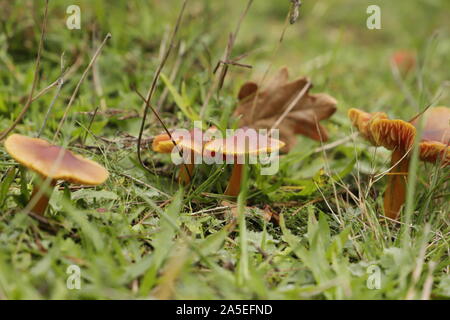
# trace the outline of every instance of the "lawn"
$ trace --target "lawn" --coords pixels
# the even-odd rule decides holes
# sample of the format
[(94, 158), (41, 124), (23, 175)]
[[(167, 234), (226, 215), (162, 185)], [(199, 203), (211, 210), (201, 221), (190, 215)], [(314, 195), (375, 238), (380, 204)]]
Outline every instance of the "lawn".
[[(417, 152), (412, 151), (405, 205), (398, 220), (384, 218), (383, 200), (392, 152), (382, 147), (374, 147), (359, 135), (346, 114), (350, 108), (387, 113), (392, 118), (409, 120), (429, 106), (450, 106), (449, 76), (450, 54), (449, 0), (388, 1), (384, 0), (304, 0), (296, 23), (289, 24), (291, 1), (253, 0), (246, 11), (247, 1), (188, 0), (181, 20), (177, 20), (182, 4), (181, 0), (121, 1), (89, 0), (50, 0), (41, 51), (40, 45), (46, 1), (0, 0), (0, 129), (32, 137), (39, 136), (105, 166), (110, 177), (100, 186), (88, 187), (60, 182), (56, 185), (44, 218), (29, 214), (27, 204), (38, 177), (13, 159), (0, 143), (0, 299), (450, 299), (450, 210), (449, 167), (419, 161)], [(139, 94), (145, 96), (159, 73), (151, 103), (167, 129), (192, 128), (195, 119), (223, 130), (237, 126), (237, 119), (231, 115), (238, 104), (238, 92), (246, 81), (264, 82), (284, 66), (288, 68), (291, 80), (305, 75), (313, 83), (312, 94), (325, 93), (337, 99), (337, 111), (322, 123), (330, 139), (322, 143), (297, 134), (295, 147), (279, 156), (279, 171), (273, 175), (260, 175), (260, 165), (246, 165), (238, 199), (223, 196), (232, 166), (200, 164), (196, 167), (190, 185), (178, 184), (178, 169), (169, 156), (152, 151), (152, 140), (165, 129), (149, 108), (139, 140), (145, 104)], [(405, 50), (416, 57), (414, 65), (406, 69), (397, 68), (390, 62), (393, 53)], [(381, 30), (366, 27), (368, 5), (378, 5), (381, 10)], [(69, 29), (66, 23), (72, 14), (65, 11), (71, 4), (80, 6), (80, 29)], [(214, 71), (229, 46), (227, 62)], [(30, 105), (15, 127), (11, 127), (26, 106)], [(164, 64), (165, 53), (172, 48)], [(231, 46), (230, 34), (236, 35)]]

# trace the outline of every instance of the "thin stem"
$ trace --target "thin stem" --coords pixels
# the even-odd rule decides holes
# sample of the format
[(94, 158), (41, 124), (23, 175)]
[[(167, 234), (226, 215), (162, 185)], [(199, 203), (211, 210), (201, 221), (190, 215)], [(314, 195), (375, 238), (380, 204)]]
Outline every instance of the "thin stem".
[(193, 174), (195, 166), (193, 163), (189, 163), (182, 166), (181, 166), (178, 179), (180, 184), (186, 185), (190, 184)]
[(34, 204), (30, 211), (31, 212), (39, 216), (43, 216), (48, 206), (48, 205), (53, 188), (56, 184), (56, 180), (51, 180), (47, 190), (41, 190), (41, 185), (36, 183), (35, 182), (32, 194), (31, 199), (35, 199), (36, 196), (37, 198), (38, 199), (34, 200)]
[[(182, 159), (183, 157), (183, 151), (177, 144), (172, 135), (165, 124), (162, 120), (157, 112), (154, 108), (149, 102), (149, 100), (145, 100), (145, 99), (140, 92), (136, 89), (135, 90), (135, 91), (138, 95), (146, 104), (146, 110), (149, 108), (153, 113), (161, 124), (174, 145), (174, 147), (178, 152), (178, 153)], [(151, 171), (143, 162), (140, 155), (141, 145), (142, 135), (143, 131), (140, 131), (140, 135), (137, 140), (138, 144), (137, 152), (138, 156), (138, 159), (140, 163), (143, 167), (144, 168), (150, 172)], [(189, 173), (189, 169), (185, 163), (182, 164), (184, 165), (186, 169), (186, 173), (190, 174)], [(143, 120), (143, 124), (145, 122), (144, 118)], [(140, 128), (143, 130), (143, 127)], [(191, 177), (188, 179), (191, 180)]]
[(41, 31), (41, 35), (39, 43), (37, 55), (33, 80), (31, 89), (26, 103), (24, 107), (16, 119), (10, 127), (4, 131), (0, 133), (0, 140), (4, 139), (9, 133), (15, 129), (15, 128), (21, 121), (30, 107), (33, 101), (33, 97), (34, 93), (38, 80), (39, 76), (39, 72), (41, 57), (42, 50), (45, 36), (46, 30), (48, 11), (48, 0), (46, 0), (45, 5), (45, 9), (43, 21)]
[(233, 167), (231, 176), (227, 187), (224, 194), (226, 195), (235, 197), (239, 195), (241, 185), (243, 166), (243, 164), (235, 163)]
[(57, 90), (54, 95), (48, 109), (46, 114), (42, 125), (37, 135), (37, 138), (40, 138), (41, 135), (46, 126), (46, 124), (51, 113), (53, 109), (53, 107), (61, 91), (62, 87), (64, 83), (63, 77), (62, 77), (57, 80), (58, 81)]
[[(174, 44), (175, 40), (183, 15), (186, 5), (188, 0), (184, 0), (181, 8), (174, 28), (170, 39), (170, 43), (155, 73), (149, 90), (145, 98), (139, 94), (143, 100), (143, 107), (144, 109), (137, 142), (137, 156), (138, 160), (142, 167), (148, 171), (151, 170), (143, 163), (141, 156), (141, 142), (146, 121), (148, 110), (151, 109), (155, 115), (157, 115), (156, 111), (151, 106), (150, 102), (152, 98), (161, 72), (170, 54), (172, 48)], [(156, 117), (160, 120), (159, 116)]]
[(60, 132), (67, 117), (71, 107), (77, 95), (83, 81), (86, 77), (89, 71), (93, 65), (96, 61), (97, 57), (99, 56), (102, 49), (105, 45), (107, 41), (111, 38), (111, 34), (109, 33), (108, 33), (101, 44), (98, 48), (87, 67), (83, 73), (75, 88), (73, 93), (70, 99), (68, 104), (65, 109), (63, 116), (59, 123), (58, 127), (55, 134), (53, 138), (54, 142), (57, 138)]
[(399, 149), (393, 151), (391, 161), (391, 165), (393, 166), (388, 175), (388, 181), (386, 190), (384, 196), (384, 207), (385, 215), (389, 218), (393, 219), (397, 219), (401, 208), (405, 202), (406, 197), (407, 183), (408, 171), (410, 158), (405, 156), (405, 152)]

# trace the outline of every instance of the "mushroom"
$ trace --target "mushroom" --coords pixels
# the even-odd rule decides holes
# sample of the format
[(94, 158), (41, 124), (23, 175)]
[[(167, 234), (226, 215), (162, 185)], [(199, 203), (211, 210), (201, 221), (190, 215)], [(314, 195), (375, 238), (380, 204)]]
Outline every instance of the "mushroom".
[(174, 146), (173, 140), (183, 151), (183, 164), (180, 169), (178, 178), (179, 182), (185, 185), (190, 184), (193, 174), (196, 161), (195, 162), (196, 157), (201, 156), (203, 152), (203, 147), (205, 142), (209, 141), (209, 135), (218, 130), (214, 127), (210, 127), (204, 134), (201, 129), (195, 128), (189, 131), (185, 130), (176, 130), (172, 133), (172, 137), (167, 134), (161, 134), (155, 137), (152, 144), (152, 149), (159, 153), (172, 153), (175, 145)]
[[(418, 124), (419, 115), (409, 122), (397, 119), (390, 120), (386, 114), (381, 112), (369, 113), (356, 109), (350, 109), (348, 115), (352, 123), (365, 138), (375, 146), (382, 146), (392, 151), (391, 162), (391, 168), (388, 178), (387, 187), (384, 196), (384, 210), (386, 216), (393, 219), (397, 219), (401, 208), (405, 201), (406, 195), (406, 185), (410, 159), (409, 154), (414, 142)], [(442, 164), (446, 166), (450, 163), (450, 150), (449, 146), (450, 134), (450, 108), (444, 107), (429, 108), (424, 114), (425, 121), (418, 147), (419, 149), (419, 156), (422, 161), (434, 163), (442, 161)]]
[[(103, 183), (108, 177), (108, 171), (96, 162), (86, 159), (79, 155), (76, 155), (61, 147), (51, 144), (44, 140), (36, 138), (32, 138), (17, 134), (12, 134), (6, 139), (4, 144), (7, 152), (18, 162), (24, 166), (36, 172), (44, 179), (50, 179), (50, 186), (54, 187), (58, 179), (77, 184), (94, 186)], [(41, 190), (41, 186), (36, 183), (33, 190), (32, 198), (36, 195), (39, 197), (30, 211), (35, 214), (40, 216), (44, 215), (46, 209), (49, 201), (50, 193), (45, 190)]]
[(233, 169), (226, 189), (224, 194), (226, 195), (235, 197), (239, 195), (241, 184), (243, 165), (245, 162), (246, 155), (257, 156), (261, 154), (265, 154), (280, 150), (285, 144), (285, 143), (279, 140), (257, 133), (255, 129), (245, 127), (236, 130), (235, 134), (229, 137), (222, 139), (216, 139), (207, 143), (204, 148), (204, 152), (209, 156), (215, 157), (217, 154), (221, 155), (225, 158), (231, 158), (233, 163)]
[(417, 63), (416, 60), (416, 56), (414, 52), (410, 50), (402, 49), (404, 50), (398, 50), (394, 52), (391, 56), (390, 60), (391, 64), (395, 66), (403, 75), (405, 75), (410, 71), (414, 69)]

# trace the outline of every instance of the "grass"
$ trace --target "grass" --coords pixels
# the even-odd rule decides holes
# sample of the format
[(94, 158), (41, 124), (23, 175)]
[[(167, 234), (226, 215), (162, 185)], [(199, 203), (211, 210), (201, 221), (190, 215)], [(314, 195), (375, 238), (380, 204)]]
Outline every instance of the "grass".
[[(147, 92), (173, 27), (182, 1), (117, 1), (113, 7), (106, 1), (50, 1), (47, 28), (35, 94), (59, 78), (63, 68), (70, 68), (40, 137), (52, 140), (70, 98), (93, 55), (108, 32), (112, 34), (81, 86), (56, 142), (103, 164), (112, 173), (105, 185), (81, 190), (64, 184), (53, 193), (47, 218), (60, 226), (55, 233), (44, 230), (35, 219), (23, 212), (31, 191), (32, 173), (18, 166), (0, 147), (0, 299), (133, 299), (138, 298), (225, 299), (450, 299), (449, 206), (448, 169), (413, 161), (406, 213), (399, 223), (382, 220), (382, 199), (385, 178), (374, 183), (374, 176), (389, 168), (389, 151), (370, 147), (359, 137), (320, 153), (315, 151), (320, 145), (301, 136), (290, 154), (282, 156), (277, 176), (258, 176), (258, 167), (249, 166), (236, 211), (237, 222), (221, 203), (230, 167), (201, 165), (195, 173), (193, 187), (183, 189), (177, 184), (176, 169), (167, 155), (154, 154), (147, 144), (151, 137), (164, 131), (150, 112), (143, 135), (142, 159), (150, 172), (139, 164), (136, 151), (142, 101), (132, 88)], [(345, 112), (354, 106), (370, 111), (385, 111), (391, 116), (408, 120), (429, 103), (450, 106), (448, 79), (450, 32), (447, 16), (450, 6), (446, 0), (397, 1), (365, 0), (304, 1), (298, 23), (287, 28), (283, 41), (279, 44), (290, 2), (255, 0), (242, 22), (230, 58), (248, 54), (241, 62), (254, 66), (250, 69), (230, 66), (222, 89), (211, 96), (205, 114), (200, 111), (214, 80), (212, 71), (226, 48), (229, 33), (234, 31), (245, 6), (245, 1), (189, 1), (172, 53), (163, 71), (152, 101), (168, 127), (191, 128), (194, 118), (226, 128), (234, 126), (230, 114), (235, 106), (237, 91), (244, 80), (260, 79), (269, 67), (272, 74), (279, 66), (288, 66), (292, 76), (307, 75), (314, 82), (314, 92), (327, 92), (338, 99), (338, 111), (326, 124), (332, 143), (353, 134)], [(0, 40), (0, 129), (8, 129), (25, 104), (32, 85), (45, 1), (0, 1), (2, 9)], [(38, 134), (57, 89), (53, 88), (34, 102), (14, 132), (32, 136)], [(418, 53), (418, 67), (400, 82), (393, 77), (388, 60), (391, 53), (405, 47)], [(382, 9), (382, 30), (366, 29), (366, 7), (377, 3)], [(81, 31), (65, 28), (66, 6), (77, 3), (81, 8)], [(74, 264), (81, 268), (81, 290), (67, 289), (67, 268)], [(378, 272), (381, 276), (380, 288), (372, 290), (368, 284)], [(267, 207), (280, 219), (266, 221)]]

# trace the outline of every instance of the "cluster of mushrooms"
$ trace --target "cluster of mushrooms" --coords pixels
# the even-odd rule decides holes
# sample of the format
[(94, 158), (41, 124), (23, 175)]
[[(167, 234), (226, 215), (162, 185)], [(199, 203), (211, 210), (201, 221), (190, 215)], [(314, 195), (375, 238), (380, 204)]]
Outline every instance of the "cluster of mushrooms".
[[(152, 144), (153, 150), (160, 153), (171, 153), (175, 147), (181, 148), (183, 154), (189, 154), (189, 160), (184, 162), (180, 169), (178, 178), (180, 183), (186, 184), (190, 183), (194, 172), (195, 164), (193, 160), (196, 154), (200, 155), (204, 158), (212, 158), (220, 156), (226, 159), (232, 158), (233, 168), (227, 187), (224, 193), (225, 195), (235, 197), (239, 195), (241, 183), (243, 166), (246, 156), (251, 155), (269, 154), (278, 151), (286, 144), (282, 141), (259, 134), (255, 130), (253, 135), (247, 135), (248, 131), (253, 129), (246, 127), (236, 131), (234, 135), (225, 138), (213, 139), (209, 132), (218, 130), (214, 127), (210, 127), (204, 134), (200, 129), (195, 129), (191, 130), (190, 139), (186, 139), (176, 131), (172, 134), (163, 134), (156, 136)], [(184, 156), (182, 160), (187, 160)]]
[(408, 121), (397, 119), (389, 119), (385, 112), (368, 113), (357, 109), (349, 109), (348, 115), (353, 124), (358, 130), (363, 137), (375, 146), (382, 146), (392, 151), (391, 162), (391, 167), (388, 177), (387, 187), (384, 196), (384, 211), (386, 216), (392, 219), (397, 219), (406, 197), (407, 180), (411, 153), (420, 123), (421, 117), (425, 117), (421, 135), (418, 139), (419, 157), (423, 162), (439, 163), (443, 166), (448, 166), (450, 162), (450, 108), (441, 106), (439, 107), (430, 108), (423, 113)]
[[(225, 191), (226, 196), (236, 197), (240, 192), (244, 159), (250, 155), (268, 154), (279, 151), (287, 153), (295, 141), (295, 134), (301, 134), (318, 141), (326, 141), (328, 137), (326, 130), (318, 122), (330, 117), (336, 110), (336, 100), (325, 94), (309, 94), (310, 83), (305, 77), (289, 82), (287, 70), (282, 68), (268, 86), (262, 91), (253, 81), (243, 85), (238, 95), (239, 103), (234, 115), (240, 118), (240, 128), (233, 136), (214, 138), (219, 129), (212, 127), (204, 132), (199, 129), (191, 129), (188, 139), (177, 131), (160, 134), (153, 139), (152, 148), (157, 153), (172, 153), (175, 147), (183, 157), (178, 176), (179, 182), (185, 185), (190, 184), (195, 171), (195, 157), (200, 156), (204, 158), (221, 157), (228, 163), (231, 158), (233, 165), (231, 176)], [(420, 160), (446, 166), (450, 165), (450, 107), (433, 107), (409, 121), (391, 119), (383, 112), (368, 113), (357, 109), (349, 109), (348, 116), (361, 135), (375, 146), (382, 146), (392, 151), (391, 166), (384, 198), (384, 213), (388, 218), (397, 219), (405, 201), (410, 157), (415, 140), (419, 141), (418, 147)], [(37, 173), (41, 178), (35, 183), (29, 206), (32, 213), (43, 217), (49, 202), (51, 191), (60, 180), (75, 184), (95, 186), (104, 183), (109, 175), (107, 170), (97, 163), (39, 138), (32, 138), (17, 134), (12, 134), (4, 141), (5, 149), (17, 162)], [(257, 133), (255, 129), (269, 128), (275, 124), (280, 128), (280, 140)], [(423, 126), (420, 137), (416, 137), (421, 121), (424, 117)], [(255, 130), (256, 134), (248, 135), (248, 130)]]
[[(348, 115), (352, 123), (358, 130), (362, 136), (375, 146), (382, 146), (392, 151), (391, 168), (388, 174), (388, 182), (384, 197), (384, 211), (386, 216), (392, 219), (397, 219), (406, 197), (407, 178), (408, 174), (411, 152), (421, 117), (417, 116), (409, 122), (397, 119), (392, 120), (383, 112), (368, 113), (354, 108), (349, 110)], [(257, 134), (253, 142), (246, 148), (236, 143), (245, 133), (245, 129), (227, 138), (214, 140), (202, 139), (202, 133), (195, 135), (201, 139), (189, 141), (184, 140), (175, 133), (171, 136), (167, 134), (163, 134), (156, 136), (153, 142), (153, 150), (162, 153), (171, 153), (175, 146), (174, 142), (185, 152), (191, 152), (208, 156), (212, 153), (221, 153), (224, 157), (231, 156), (236, 157), (263, 152), (278, 151), (286, 144), (282, 141)], [(437, 107), (429, 109), (420, 116), (425, 117), (422, 134), (419, 140), (419, 159), (425, 162), (439, 163), (443, 166), (450, 165), (450, 108), (444, 107)], [(226, 190), (224, 194), (228, 196), (238, 196), (240, 189), (242, 174), (242, 163), (234, 161), (233, 168)], [(194, 164), (186, 163), (189, 173), (187, 174), (185, 167), (181, 167), (179, 175), (179, 182), (185, 184), (189, 183), (193, 174)]]

